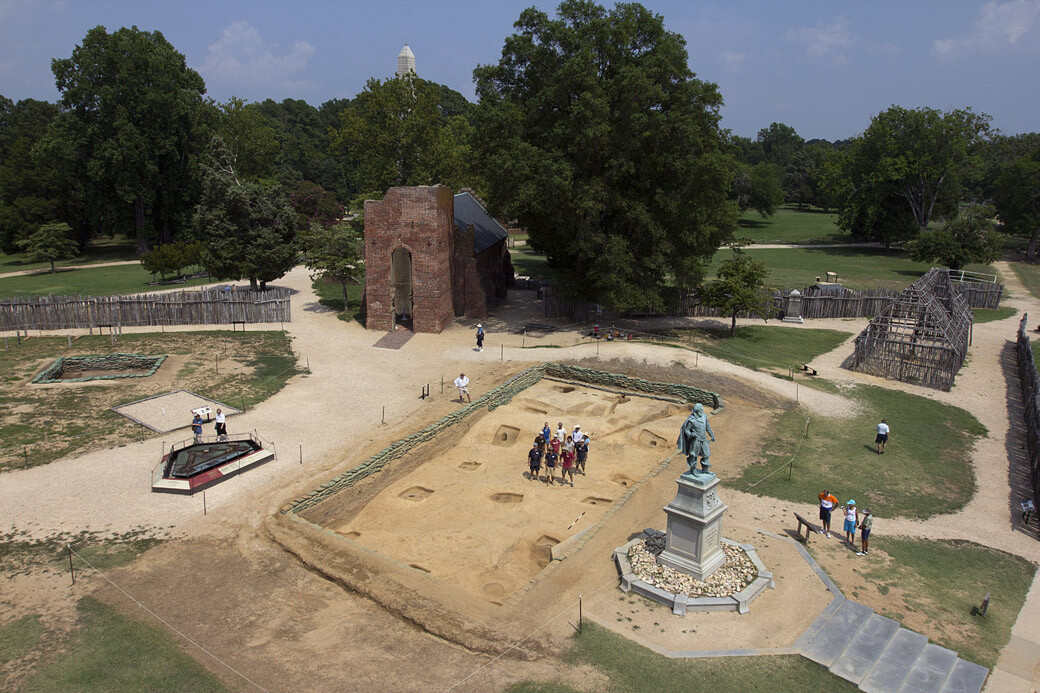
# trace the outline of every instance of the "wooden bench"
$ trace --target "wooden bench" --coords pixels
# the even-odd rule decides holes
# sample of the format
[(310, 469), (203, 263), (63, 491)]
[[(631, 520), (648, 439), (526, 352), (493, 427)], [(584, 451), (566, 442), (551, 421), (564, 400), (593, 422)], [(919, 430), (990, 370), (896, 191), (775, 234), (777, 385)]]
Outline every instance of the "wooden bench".
[(801, 371), (805, 372), (809, 375), (815, 376), (818, 374), (816, 369), (811, 367), (807, 364), (802, 364)]
[(798, 522), (798, 534), (799, 538), (802, 538), (802, 527), (804, 526), (806, 530), (804, 542), (807, 545), (809, 541), (809, 537), (812, 532), (821, 532), (822, 528), (814, 524), (800, 515), (799, 513), (795, 512), (794, 514)]

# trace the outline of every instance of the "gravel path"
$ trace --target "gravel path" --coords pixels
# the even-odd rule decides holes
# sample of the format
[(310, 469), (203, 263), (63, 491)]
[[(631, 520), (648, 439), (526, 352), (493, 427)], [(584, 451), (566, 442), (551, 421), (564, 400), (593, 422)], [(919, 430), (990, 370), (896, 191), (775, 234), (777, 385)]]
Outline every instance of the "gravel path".
[[(126, 261), (113, 261), (79, 265), (61, 266), (56, 268), (59, 273), (65, 270), (85, 269), (123, 265), (139, 264), (140, 260), (128, 260)], [(42, 268), (38, 268), (0, 273), (0, 279), (8, 277), (32, 275), (33, 274), (49, 274), (50, 270), (48, 266)]]

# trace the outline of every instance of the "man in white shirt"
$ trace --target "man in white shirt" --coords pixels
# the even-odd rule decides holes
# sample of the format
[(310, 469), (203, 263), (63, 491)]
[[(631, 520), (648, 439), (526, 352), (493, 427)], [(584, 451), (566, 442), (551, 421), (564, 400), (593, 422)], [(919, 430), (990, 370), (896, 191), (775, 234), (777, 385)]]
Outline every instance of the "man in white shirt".
[(581, 430), (580, 426), (576, 425), (572, 434), (571, 435), (571, 441), (576, 445), (584, 440), (584, 435)]
[(558, 427), (554, 435), (559, 441), (561, 446), (565, 443), (568, 437), (568, 434), (562, 422), (558, 422)]
[(454, 380), (454, 385), (459, 389), (460, 403), (472, 401), (471, 400), (468, 390), (469, 379), (464, 373), (460, 373), (459, 377)]
[(885, 420), (884, 418), (877, 426), (876, 442), (877, 446), (877, 454), (884, 454), (884, 450), (890, 433), (890, 429)]

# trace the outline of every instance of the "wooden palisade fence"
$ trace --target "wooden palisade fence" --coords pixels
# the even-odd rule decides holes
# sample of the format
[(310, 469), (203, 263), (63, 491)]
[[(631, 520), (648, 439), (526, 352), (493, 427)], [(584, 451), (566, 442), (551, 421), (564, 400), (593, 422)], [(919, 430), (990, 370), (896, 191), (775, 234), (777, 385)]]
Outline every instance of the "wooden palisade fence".
[(1022, 390), (1023, 413), (1026, 432), (1026, 440), (1029, 459), (1034, 504), (1040, 509), (1040, 379), (1035, 365), (1029, 337), (1025, 332), (1029, 314), (1023, 314), (1018, 330), (1016, 347), (1018, 371)]
[(0, 301), (0, 331), (17, 330), (47, 330), (76, 328), (219, 324), (291, 322), (290, 289), (272, 288), (262, 292), (246, 290), (231, 292), (215, 289), (196, 291), (180, 291), (128, 296), (88, 297), (74, 296), (55, 296), (16, 298)]

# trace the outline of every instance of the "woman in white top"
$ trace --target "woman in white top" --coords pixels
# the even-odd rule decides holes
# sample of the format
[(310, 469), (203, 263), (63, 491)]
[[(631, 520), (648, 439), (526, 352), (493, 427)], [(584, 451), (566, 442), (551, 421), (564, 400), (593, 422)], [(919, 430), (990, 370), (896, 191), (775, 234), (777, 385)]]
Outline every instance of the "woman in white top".
[(845, 516), (844, 529), (847, 541), (854, 544), (857, 522), (858, 518), (855, 500), (849, 500), (844, 508)]

